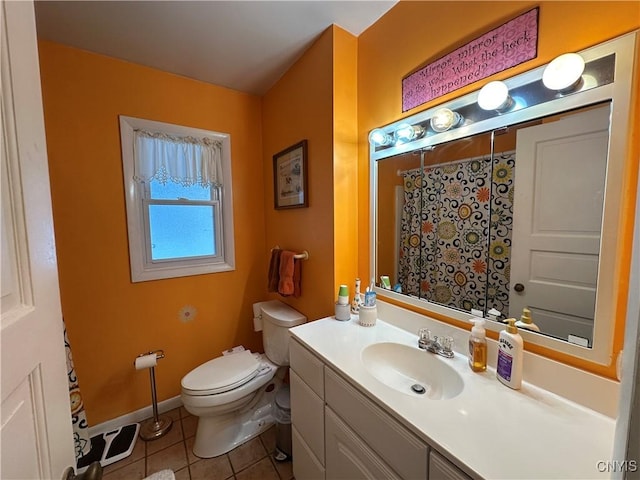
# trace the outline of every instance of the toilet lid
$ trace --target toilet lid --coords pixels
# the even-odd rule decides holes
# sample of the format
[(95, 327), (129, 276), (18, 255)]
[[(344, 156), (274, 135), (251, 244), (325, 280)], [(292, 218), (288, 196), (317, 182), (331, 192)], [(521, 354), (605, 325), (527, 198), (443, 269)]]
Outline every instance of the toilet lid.
[(246, 350), (241, 352), (222, 356), (209, 361), (205, 363), (193, 370), (184, 377), (181, 382), (182, 389), (193, 395), (207, 395), (226, 392), (246, 383), (257, 375), (260, 364), (259, 360), (250, 351)]

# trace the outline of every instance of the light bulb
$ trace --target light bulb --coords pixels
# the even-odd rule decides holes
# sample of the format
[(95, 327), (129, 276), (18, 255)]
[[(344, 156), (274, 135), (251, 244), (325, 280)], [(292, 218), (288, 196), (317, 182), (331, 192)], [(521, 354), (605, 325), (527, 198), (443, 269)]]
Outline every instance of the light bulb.
[(577, 85), (580, 80), (585, 68), (585, 64), (584, 60), (579, 54), (573, 53), (568, 53), (559, 56), (547, 65), (543, 73), (542, 80), (546, 88), (562, 92), (571, 90)]
[(509, 90), (506, 84), (501, 81), (493, 81), (486, 84), (480, 91), (478, 97), (478, 105), (484, 110), (507, 110), (514, 103), (509, 95)]
[(391, 144), (394, 139), (381, 128), (376, 128), (370, 132), (369, 137), (369, 141), (371, 145), (376, 146), (386, 146)]
[(395, 138), (397, 142), (404, 143), (409, 142), (421, 137), (424, 133), (424, 129), (418, 125), (414, 126), (407, 123), (402, 123), (396, 128), (395, 133)]
[(436, 132), (440, 133), (446, 131), (455, 126), (459, 125), (463, 120), (462, 116), (458, 113), (451, 110), (447, 108), (442, 108), (435, 111), (430, 121), (431, 128)]

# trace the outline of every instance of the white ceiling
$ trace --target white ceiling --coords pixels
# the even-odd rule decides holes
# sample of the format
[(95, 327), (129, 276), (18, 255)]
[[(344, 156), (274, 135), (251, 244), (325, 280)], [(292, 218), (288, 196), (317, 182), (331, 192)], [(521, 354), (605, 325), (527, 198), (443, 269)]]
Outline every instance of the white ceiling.
[(241, 91), (261, 95), (273, 85), (327, 27), (334, 23), (357, 36), (395, 5), (398, 0), (316, 1), (100, 1), (36, 1), (36, 19), (39, 38), (110, 56)]

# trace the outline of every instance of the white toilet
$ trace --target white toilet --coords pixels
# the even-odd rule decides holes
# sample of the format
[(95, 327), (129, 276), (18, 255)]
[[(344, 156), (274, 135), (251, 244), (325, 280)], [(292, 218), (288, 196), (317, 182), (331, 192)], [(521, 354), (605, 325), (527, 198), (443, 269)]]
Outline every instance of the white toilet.
[(263, 332), (264, 354), (253, 353), (247, 350), (227, 354), (209, 361), (189, 372), (181, 381), (182, 390), (181, 397), (183, 405), (188, 412), (199, 418), (193, 452), (198, 457), (209, 458), (221, 455), (261, 433), (274, 423), (272, 412), (276, 393), (282, 382), (282, 375), (276, 376), (276, 368), (289, 366), (289, 328), (304, 323), (307, 317), (280, 301), (274, 300), (254, 304), (254, 330)]

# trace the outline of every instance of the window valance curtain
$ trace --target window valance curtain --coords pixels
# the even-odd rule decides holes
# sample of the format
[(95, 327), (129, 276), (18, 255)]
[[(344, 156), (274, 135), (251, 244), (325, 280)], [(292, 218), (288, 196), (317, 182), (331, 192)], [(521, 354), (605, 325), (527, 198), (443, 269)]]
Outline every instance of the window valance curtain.
[(169, 181), (185, 186), (199, 185), (205, 187), (222, 185), (222, 142), (208, 138), (180, 137), (158, 132), (145, 131), (140, 129), (134, 129), (134, 180), (145, 182), (156, 180), (163, 184)]

